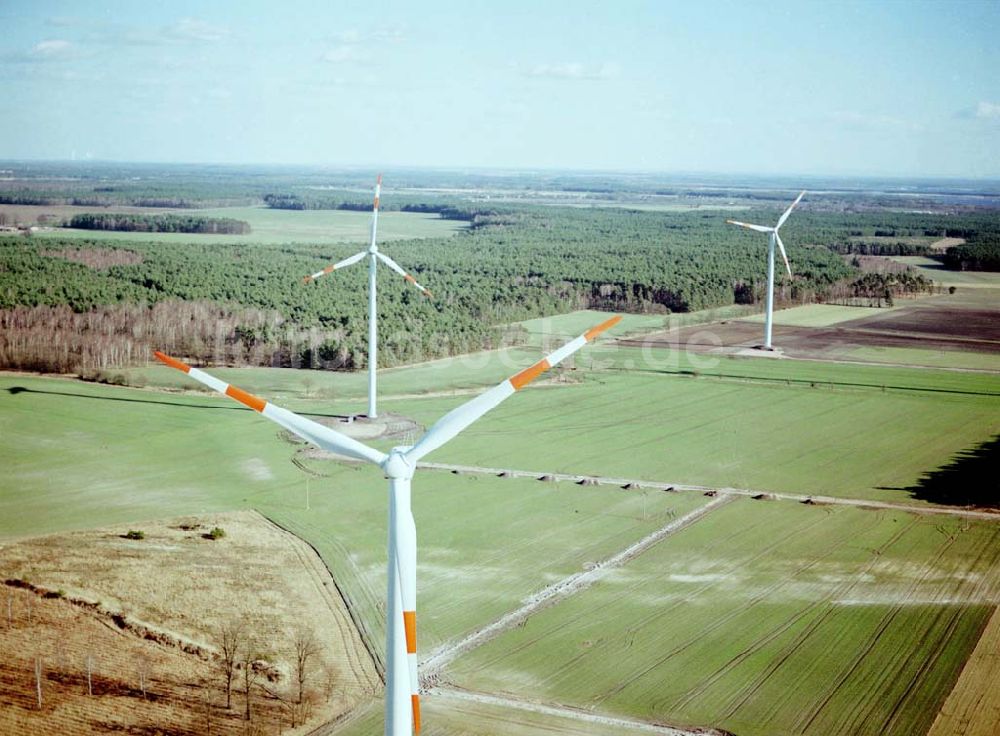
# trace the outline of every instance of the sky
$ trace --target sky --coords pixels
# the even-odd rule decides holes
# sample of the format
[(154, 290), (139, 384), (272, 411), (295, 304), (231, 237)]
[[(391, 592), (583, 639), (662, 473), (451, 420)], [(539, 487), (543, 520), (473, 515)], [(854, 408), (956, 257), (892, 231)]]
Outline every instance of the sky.
[(190, 2), (0, 0), (0, 158), (347, 166), (539, 169), (925, 177), (1000, 177), (1000, 3), (995, 0), (899, 1), (798, 0), (794, 2), (547, 1), (379, 2), (221, 0)]

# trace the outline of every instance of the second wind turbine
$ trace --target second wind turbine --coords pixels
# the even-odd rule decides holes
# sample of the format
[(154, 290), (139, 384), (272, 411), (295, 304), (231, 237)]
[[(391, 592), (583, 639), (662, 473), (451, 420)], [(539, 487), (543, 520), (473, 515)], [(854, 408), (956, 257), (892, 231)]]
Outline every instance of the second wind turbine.
[(376, 241), (380, 194), (382, 178), (380, 173), (376, 183), (370, 234), (370, 243), (368, 249), (346, 258), (304, 278), (306, 284), (324, 275), (359, 262), (367, 256), (370, 258), (369, 269), (369, 295), (368, 368), (369, 385), (367, 418), (372, 419), (377, 418), (376, 396), (377, 390), (377, 293), (376, 289), (377, 273), (377, 261), (380, 260), (425, 294), (431, 297), (431, 292), (420, 284), (392, 259), (379, 252)]
[(791, 205), (785, 210), (774, 227), (751, 224), (733, 220), (726, 220), (727, 223), (739, 226), (748, 229), (769, 234), (765, 328), (764, 350), (772, 351), (772, 333), (775, 269), (775, 245), (779, 248), (790, 278), (792, 273), (783, 243), (778, 232), (780, 228), (788, 218), (795, 207), (801, 200), (806, 192), (802, 191)]

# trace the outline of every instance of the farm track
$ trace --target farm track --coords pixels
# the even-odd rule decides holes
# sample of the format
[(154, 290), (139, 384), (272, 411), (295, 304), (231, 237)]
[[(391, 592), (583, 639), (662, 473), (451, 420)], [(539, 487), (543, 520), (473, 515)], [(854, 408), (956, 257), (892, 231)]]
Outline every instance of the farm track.
[(443, 669), (457, 657), (479, 646), (505, 631), (515, 627), (540, 610), (587, 588), (610, 570), (621, 566), (666, 537), (690, 525), (708, 513), (731, 501), (727, 496), (714, 500), (675, 520), (646, 536), (610, 557), (596, 563), (588, 570), (570, 575), (527, 598), (522, 606), (505, 614), (498, 619), (455, 642), (443, 645), (431, 653), (421, 662), (422, 680), (428, 686), (433, 686)]
[(955, 516), (995, 521), (1000, 522), (1000, 513), (974, 509), (908, 505), (908, 504), (807, 494), (801, 494), (729, 487), (714, 487), (640, 479), (633, 479), (541, 471), (533, 471), (427, 462), (420, 462), (417, 467), (452, 472), (457, 474), (468, 473), (507, 477), (539, 479), (545, 477), (554, 481), (616, 486), (622, 488), (629, 486), (637, 490), (692, 491), (736, 496), (755, 497), (821, 505), (844, 505), (869, 510), (903, 511), (917, 514)]
[(430, 691), (436, 698), (468, 701), (535, 713), (573, 719), (597, 726), (606, 726), (631, 729), (639, 732), (659, 734), (663, 736), (722, 736), (724, 732), (713, 729), (686, 729), (633, 719), (598, 714), (571, 707), (546, 704), (509, 697), (503, 697), (449, 687), (435, 687)]
[[(575, 616), (563, 620), (554, 626), (538, 633), (532, 638), (515, 647), (505, 650), (503, 656), (519, 652), (556, 633), (561, 629), (571, 626), (587, 619), (600, 618), (600, 614), (607, 608), (614, 605), (616, 601), (612, 600), (604, 603), (592, 606), (585, 611)], [(714, 583), (706, 583), (698, 587), (678, 601), (655, 612), (641, 619), (631, 629), (632, 633), (647, 625), (658, 618), (668, 615), (677, 608), (692, 601), (712, 587)], [(645, 586), (644, 582), (638, 582), (624, 589), (618, 598), (625, 597)], [(740, 532), (745, 534), (757, 528), (763, 522), (757, 522), (744, 527)], [(754, 562), (760, 557), (761, 553), (773, 548), (774, 544), (750, 558), (748, 562)], [(730, 572), (744, 563), (736, 560), (725, 572)], [(494, 664), (493, 660), (485, 664)]]

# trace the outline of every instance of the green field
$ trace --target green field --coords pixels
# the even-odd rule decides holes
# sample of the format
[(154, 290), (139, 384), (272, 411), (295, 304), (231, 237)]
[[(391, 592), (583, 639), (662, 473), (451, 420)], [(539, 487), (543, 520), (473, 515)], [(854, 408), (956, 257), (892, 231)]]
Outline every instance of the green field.
[[(923, 474), (947, 463), (955, 455), (983, 443), (1000, 430), (1000, 379), (992, 375), (934, 374), (930, 371), (887, 369), (881, 378), (890, 382), (897, 371), (903, 390), (865, 382), (875, 368), (790, 362), (731, 361), (747, 372), (743, 375), (699, 378), (677, 374), (595, 373), (579, 383), (531, 389), (502, 406), (427, 459), (440, 462), (584, 474), (906, 502)], [(382, 406), (428, 425), (463, 399), (436, 397), (427, 399), (385, 400)], [(835, 380), (821, 384), (816, 374)], [(778, 372), (755, 374), (757, 367)]]
[(913, 267), (921, 274), (944, 286), (951, 286), (973, 288), (1000, 288), (1000, 273), (981, 271), (957, 271), (946, 269), (940, 261), (923, 256), (894, 256), (892, 259)]
[(745, 736), (779, 734), (924, 734), (999, 600), (1000, 527), (912, 515), (742, 500), (714, 511), (692, 527), (673, 535), (584, 592), (539, 613), (463, 658), (451, 671), (450, 680), (459, 686), (485, 692), (503, 691), (528, 698), (671, 723), (721, 727)]
[[(367, 243), (370, 236), (371, 213), (342, 210), (285, 210), (262, 207), (229, 207), (212, 209), (181, 210), (179, 214), (213, 218), (231, 218), (248, 222), (252, 229), (249, 235), (222, 235), (171, 233), (149, 233), (102, 231), (62, 228), (38, 231), (33, 237), (107, 239), (171, 243), (186, 242), (286, 244), (291, 243), (329, 244), (346, 242)], [(444, 237), (467, 228), (467, 222), (442, 219), (436, 214), (413, 213), (389, 211), (379, 213), (378, 242), (407, 239)]]
[[(803, 327), (826, 327), (852, 320), (880, 315), (893, 308), (883, 308), (879, 309), (864, 307), (843, 306), (826, 304), (811, 304), (792, 308), (776, 310), (773, 316), (773, 323), (777, 325)], [(763, 313), (744, 318), (748, 321), (763, 323), (765, 319)], [(901, 302), (896, 308), (905, 304)]]
[[(635, 718), (732, 729), (737, 733), (919, 733), (947, 693), (995, 603), (996, 525), (838, 507), (738, 501), (659, 543), (585, 592), (532, 615), (524, 626), (457, 660), (442, 675), (459, 686)], [(1000, 379), (997, 375), (813, 362), (719, 358), (657, 348), (623, 348), (607, 338), (576, 356), (574, 368), (517, 394), (427, 459), (431, 461), (819, 494), (926, 504), (911, 496), (921, 477), (1000, 433)], [(176, 371), (151, 365), (124, 372), (129, 379), (168, 390), (121, 388), (70, 380), (6, 374), (0, 378), (0, 464), (7, 472), (0, 498), (0, 539), (252, 506), (317, 547), (378, 652), (384, 632), (385, 482), (376, 469), (320, 459), (287, 439), (273, 424), (223, 397), (198, 393), (198, 386)], [(621, 549), (707, 501), (700, 493), (668, 493), (421, 470), (414, 481), (414, 508), (419, 538), (419, 644), (422, 655), (511, 611), (532, 593)], [(540, 357), (542, 350), (607, 318), (606, 313), (583, 312), (527, 322), (527, 346), (380, 371), (381, 408), (429, 425), (446, 411)], [(233, 368), (210, 372), (289, 408), (319, 416), (363, 410), (366, 374)], [(430, 696), (424, 718), (430, 734), (482, 733), (521, 735), (598, 732), (576, 719)], [(664, 316), (628, 317), (611, 337), (662, 328)], [(367, 734), (382, 716), (378, 702), (342, 732)]]
[(878, 363), (890, 363), (920, 365), (935, 367), (954, 368), (1000, 372), (1000, 354), (981, 352), (884, 347), (859, 347), (837, 354), (839, 359)]

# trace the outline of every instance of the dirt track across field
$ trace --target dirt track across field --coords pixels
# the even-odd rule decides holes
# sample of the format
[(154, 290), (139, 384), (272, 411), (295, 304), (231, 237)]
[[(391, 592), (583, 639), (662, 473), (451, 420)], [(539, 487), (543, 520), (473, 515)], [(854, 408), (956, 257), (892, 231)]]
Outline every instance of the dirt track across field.
[(526, 599), (521, 607), (509, 612), (490, 624), (477, 630), (458, 641), (446, 643), (428, 655), (421, 663), (421, 682), (432, 685), (441, 672), (454, 659), (502, 633), (516, 626), (538, 611), (587, 588), (610, 570), (621, 566), (664, 538), (688, 526), (701, 518), (706, 514), (733, 499), (726, 497), (719, 497), (660, 528), (610, 557), (595, 564), (586, 571), (575, 573), (550, 585)]
[(713, 729), (697, 729), (691, 730), (651, 723), (634, 719), (617, 717), (588, 712), (580, 709), (539, 703), (509, 697), (502, 697), (450, 687), (439, 687), (431, 691), (436, 698), (469, 701), (517, 710), (578, 720), (592, 725), (626, 729), (665, 736), (714, 736), (724, 733)]

